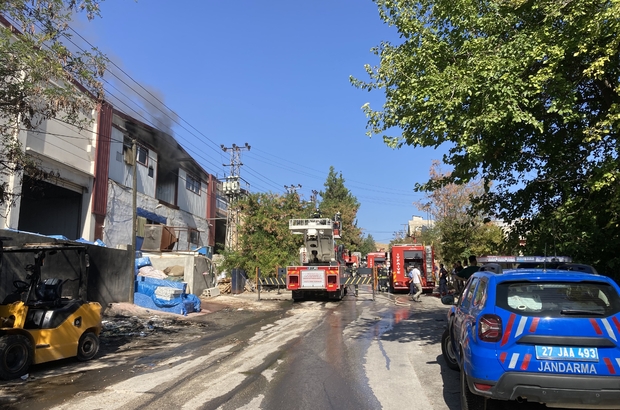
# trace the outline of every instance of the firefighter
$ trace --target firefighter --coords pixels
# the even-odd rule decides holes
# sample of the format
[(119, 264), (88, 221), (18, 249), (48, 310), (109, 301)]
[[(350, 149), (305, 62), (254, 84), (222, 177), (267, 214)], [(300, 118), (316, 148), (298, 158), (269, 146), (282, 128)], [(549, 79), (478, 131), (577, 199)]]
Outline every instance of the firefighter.
[(317, 207), (314, 213), (313, 214), (312, 218), (322, 218), (321, 213), (318, 207)]
[[(353, 278), (357, 278), (358, 276), (358, 268), (357, 263), (353, 263), (352, 267), (351, 268), (351, 275)], [(356, 284), (354, 284), (354, 293), (357, 298), (358, 294), (359, 286), (356, 282)]]
[(388, 291), (388, 280), (389, 278), (387, 274), (387, 269), (382, 265), (384, 264), (377, 264), (378, 289), (379, 291), (386, 292)]

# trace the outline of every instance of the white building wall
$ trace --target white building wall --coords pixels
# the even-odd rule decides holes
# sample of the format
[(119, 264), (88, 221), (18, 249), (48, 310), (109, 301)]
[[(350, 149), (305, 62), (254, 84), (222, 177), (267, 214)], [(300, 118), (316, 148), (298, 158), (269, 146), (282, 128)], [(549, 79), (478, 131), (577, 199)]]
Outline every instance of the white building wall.
[[(112, 131), (112, 142), (110, 151), (109, 166), (109, 178), (127, 187), (133, 187), (133, 167), (125, 162), (125, 155), (129, 155), (131, 159), (131, 153), (124, 152), (131, 149), (129, 147), (125, 148), (123, 144), (124, 138), (123, 132), (113, 126)], [(155, 189), (157, 177), (157, 168), (158, 154), (148, 148), (148, 155), (146, 165), (141, 163), (136, 160), (137, 168), (137, 182), (138, 192), (143, 193), (148, 196), (155, 197)], [(152, 176), (149, 176), (149, 169), (152, 169)]]
[(136, 162), (137, 164), (137, 169), (138, 191), (150, 197), (155, 197), (157, 169), (157, 160), (158, 156), (156, 152), (148, 149), (148, 157), (146, 165), (141, 163)]
[(132, 180), (131, 175), (128, 170), (129, 166), (125, 163), (123, 149), (123, 143), (124, 137), (123, 132), (112, 126), (109, 165), (109, 178), (117, 182), (122, 185), (131, 186)]
[(177, 194), (177, 205), (183, 210), (200, 217), (206, 217), (207, 205), (207, 183), (203, 181), (200, 182), (200, 192), (196, 193), (188, 189), (187, 188), (187, 174), (183, 169), (179, 169), (179, 178)]
[[(19, 131), (18, 138), (26, 153), (36, 159), (42, 169), (57, 176), (48, 180), (48, 182), (80, 193), (82, 197), (80, 221), (81, 221), (80, 232), (81, 237), (88, 240), (94, 240), (95, 219), (91, 213), (96, 149), (96, 133), (97, 123), (93, 120), (97, 111), (92, 111), (90, 117), (81, 118), (90, 124), (88, 128), (81, 129), (56, 120), (44, 120), (35, 131)], [(4, 228), (17, 229), (18, 225), (20, 209), (20, 200), (8, 209), (4, 207), (0, 220)], [(17, 193), (21, 192), (22, 175), (11, 175), (6, 177), (12, 190)]]
[(68, 167), (78, 170), (86, 174), (93, 175), (94, 169), (96, 138), (96, 124), (91, 115), (90, 119), (86, 117), (82, 119), (90, 122), (91, 126), (85, 129), (81, 129), (56, 120), (43, 121), (36, 131), (28, 131), (26, 141), (26, 152), (33, 151), (40, 155), (64, 164)]

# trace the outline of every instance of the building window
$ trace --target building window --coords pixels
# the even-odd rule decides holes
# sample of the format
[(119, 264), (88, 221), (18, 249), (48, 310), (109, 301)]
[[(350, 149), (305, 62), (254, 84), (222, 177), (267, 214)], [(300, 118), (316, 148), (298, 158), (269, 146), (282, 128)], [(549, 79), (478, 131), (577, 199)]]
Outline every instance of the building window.
[(189, 242), (192, 244), (199, 246), (200, 244), (200, 233), (198, 230), (190, 228), (189, 233)]
[(199, 195), (200, 195), (201, 185), (200, 181), (193, 177), (189, 175), (186, 175), (186, 188), (191, 191)]
[(227, 202), (223, 199), (219, 197), (217, 197), (216, 201), (216, 205), (217, 209), (224, 211), (227, 211)]
[(148, 149), (145, 148), (141, 146), (137, 146), (137, 161), (143, 165), (147, 165), (148, 157)]
[(148, 176), (152, 178), (154, 175), (154, 170), (153, 166), (150, 166), (148, 170)]

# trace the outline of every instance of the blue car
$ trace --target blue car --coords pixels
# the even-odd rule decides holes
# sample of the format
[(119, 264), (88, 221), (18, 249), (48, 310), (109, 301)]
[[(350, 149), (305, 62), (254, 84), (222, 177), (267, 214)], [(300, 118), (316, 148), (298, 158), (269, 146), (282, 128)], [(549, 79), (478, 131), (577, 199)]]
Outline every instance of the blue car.
[(505, 269), (499, 264), (487, 264), (469, 278), (461, 295), (455, 304), (452, 297), (444, 297), (441, 302), (452, 305), (448, 313), (448, 326), (442, 338), (442, 354), (449, 368), (460, 371), (462, 409), (485, 409), (487, 399), (524, 401), (542, 403), (550, 407), (601, 409), (620, 409), (620, 288), (611, 278), (596, 274), (595, 270), (585, 265), (568, 264), (554, 269), (537, 268)]

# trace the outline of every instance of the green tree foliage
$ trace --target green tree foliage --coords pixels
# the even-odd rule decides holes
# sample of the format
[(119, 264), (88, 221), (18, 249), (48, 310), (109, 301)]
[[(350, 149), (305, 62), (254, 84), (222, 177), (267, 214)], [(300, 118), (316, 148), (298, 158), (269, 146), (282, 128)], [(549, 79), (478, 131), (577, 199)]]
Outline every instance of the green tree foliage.
[(373, 50), (380, 60), (378, 67), (367, 66), (369, 82), (352, 78), (353, 85), (366, 90), (382, 89), (387, 99), (380, 110), (365, 106), (369, 134), (380, 134), (390, 146), (437, 147), (447, 142), (449, 151), (442, 160), (454, 170), (443, 179), (431, 180), (419, 188), (431, 190), (449, 183), (466, 183), (475, 179), (492, 181), (476, 203), (485, 213), (513, 223), (515, 237), (528, 235), (528, 243), (547, 242), (550, 230), (555, 230), (565, 246), (579, 238), (579, 248), (589, 261), (599, 261), (606, 269), (618, 267), (620, 260), (606, 250), (620, 247), (618, 203), (620, 198), (617, 128), (620, 117), (620, 0), (541, 1), (503, 0), (476, 2), (465, 0), (374, 0), (384, 21), (397, 30), (402, 40), (398, 45), (384, 42)]
[(337, 212), (341, 212), (342, 226), (341, 239), (336, 242), (343, 245), (350, 251), (360, 251), (362, 243), (362, 238), (361, 229), (357, 227), (357, 212), (360, 206), (358, 201), (345, 186), (345, 181), (341, 173), (337, 173), (332, 165), (324, 185), (325, 189), (319, 193), (322, 199), (320, 205), (320, 209), (323, 216), (332, 218)]
[(270, 193), (257, 193), (251, 194), (239, 201), (238, 206), (241, 217), (241, 222), (238, 228), (238, 249), (234, 251), (224, 251), (225, 261), (222, 265), (224, 269), (240, 268), (246, 271), (252, 278), (255, 274), (257, 266), (261, 271), (262, 276), (276, 272), (276, 267), (282, 267), (299, 263), (299, 249), (303, 243), (303, 238), (299, 235), (293, 235), (289, 230), (289, 220), (295, 218), (307, 218), (312, 209), (306, 204), (301, 202), (297, 193), (292, 193), (282, 196)]
[(363, 236), (359, 250), (362, 254), (364, 256), (371, 252), (375, 252), (376, 250), (376, 244), (372, 235)]
[[(75, 14), (83, 11), (90, 20), (99, 15), (99, 0), (85, 0), (78, 2), (70, 0), (40, 0), (36, 1), (14, 0), (0, 0), (0, 15), (5, 17), (11, 26), (0, 25), (0, 172), (5, 176), (24, 172), (35, 179), (47, 176), (38, 169), (35, 161), (24, 153), (23, 148), (16, 139), (17, 131), (34, 129), (45, 119), (56, 118), (74, 125), (85, 126), (83, 113), (89, 113), (103, 96), (103, 89), (100, 81), (105, 67), (105, 58), (96, 50), (81, 51), (68, 49), (64, 43), (72, 36), (68, 25)], [(0, 186), (0, 204), (13, 203), (16, 198), (4, 181)]]
[[(465, 259), (470, 255), (483, 255), (504, 253), (507, 245), (503, 232), (501, 228), (485, 220), (483, 216), (473, 208), (471, 200), (484, 192), (483, 184), (479, 181), (471, 181), (465, 184), (448, 184), (437, 188), (427, 193), (425, 199), (416, 203), (419, 209), (429, 213), (434, 221), (434, 225), (428, 234), (434, 236), (435, 252), (436, 258), (442, 260), (448, 264)], [(434, 161), (430, 170), (430, 180), (432, 181), (449, 177), (441, 169), (438, 161)]]

